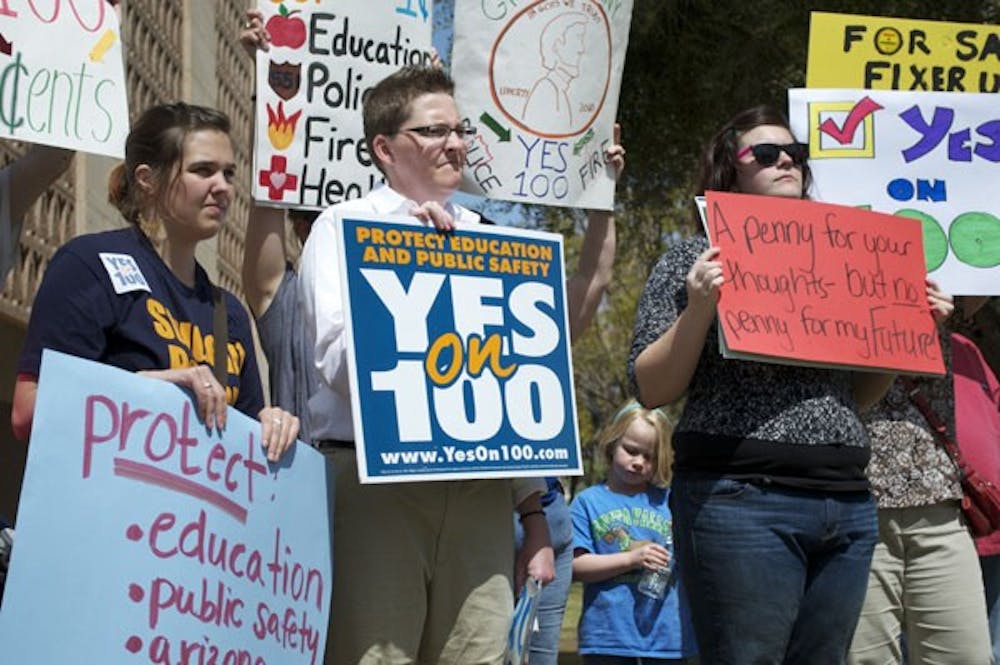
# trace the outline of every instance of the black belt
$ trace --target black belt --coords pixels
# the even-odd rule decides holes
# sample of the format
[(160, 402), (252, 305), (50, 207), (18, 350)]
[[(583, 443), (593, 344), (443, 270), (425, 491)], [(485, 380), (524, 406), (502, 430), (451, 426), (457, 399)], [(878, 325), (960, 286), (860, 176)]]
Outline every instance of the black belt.
[(321, 439), (314, 442), (313, 443), (314, 448), (320, 451), (334, 450), (337, 449), (355, 449), (355, 442), (353, 441), (333, 439)]

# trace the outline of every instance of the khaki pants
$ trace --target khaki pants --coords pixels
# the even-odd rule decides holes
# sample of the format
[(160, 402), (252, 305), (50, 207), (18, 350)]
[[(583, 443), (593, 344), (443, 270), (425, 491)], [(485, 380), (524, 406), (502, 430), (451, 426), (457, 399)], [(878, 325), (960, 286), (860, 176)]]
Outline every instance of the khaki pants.
[(982, 580), (973, 541), (964, 524), (957, 501), (922, 507), (878, 510), (879, 540), (874, 553), (865, 603), (848, 657), (848, 665), (881, 665), (903, 663), (900, 636), (905, 633), (908, 665), (987, 665), (992, 658)]
[(326, 663), (334, 665), (493, 665), (502, 663), (513, 607), (512, 580), (513, 565), (512, 500), (509, 480), (446, 481), (368, 485), (359, 485), (354, 450), (337, 450), (332, 454), (336, 477), (334, 520), (334, 587)]

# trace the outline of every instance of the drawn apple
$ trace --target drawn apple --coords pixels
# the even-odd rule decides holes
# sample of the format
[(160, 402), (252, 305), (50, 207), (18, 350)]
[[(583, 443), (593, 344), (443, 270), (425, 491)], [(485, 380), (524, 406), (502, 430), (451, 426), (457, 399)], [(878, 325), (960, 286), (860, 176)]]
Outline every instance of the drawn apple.
[(279, 7), (279, 13), (271, 17), (266, 23), (265, 27), (271, 38), (271, 45), (276, 46), (286, 46), (290, 48), (298, 48), (305, 43), (307, 35), (305, 23), (300, 19), (293, 16), (300, 11), (289, 12), (283, 3)]

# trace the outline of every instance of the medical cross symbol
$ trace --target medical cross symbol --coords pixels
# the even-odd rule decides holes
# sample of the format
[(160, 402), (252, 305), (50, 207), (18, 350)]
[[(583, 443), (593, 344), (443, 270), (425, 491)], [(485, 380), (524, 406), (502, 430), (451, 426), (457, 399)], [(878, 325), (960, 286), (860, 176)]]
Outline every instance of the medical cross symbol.
[(284, 156), (271, 155), (270, 169), (262, 169), (259, 174), (259, 185), (268, 188), (268, 199), (273, 200), (283, 200), (284, 192), (296, 190), (298, 180), (297, 176), (286, 173), (287, 160)]

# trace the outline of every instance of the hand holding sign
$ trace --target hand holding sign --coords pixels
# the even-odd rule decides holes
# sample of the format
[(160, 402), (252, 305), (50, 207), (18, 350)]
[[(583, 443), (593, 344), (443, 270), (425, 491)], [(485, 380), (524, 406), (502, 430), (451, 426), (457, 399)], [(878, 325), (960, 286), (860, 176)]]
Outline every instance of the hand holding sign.
[(718, 260), (720, 253), (719, 247), (711, 247), (700, 255), (689, 271), (686, 282), (689, 300), (688, 308), (695, 312), (701, 313), (710, 311), (713, 315), (715, 307), (719, 300), (720, 290), (724, 282), (722, 263)]
[(941, 323), (951, 316), (954, 311), (954, 298), (950, 295), (942, 292), (935, 281), (927, 279), (927, 296), (932, 315), (937, 323)]

